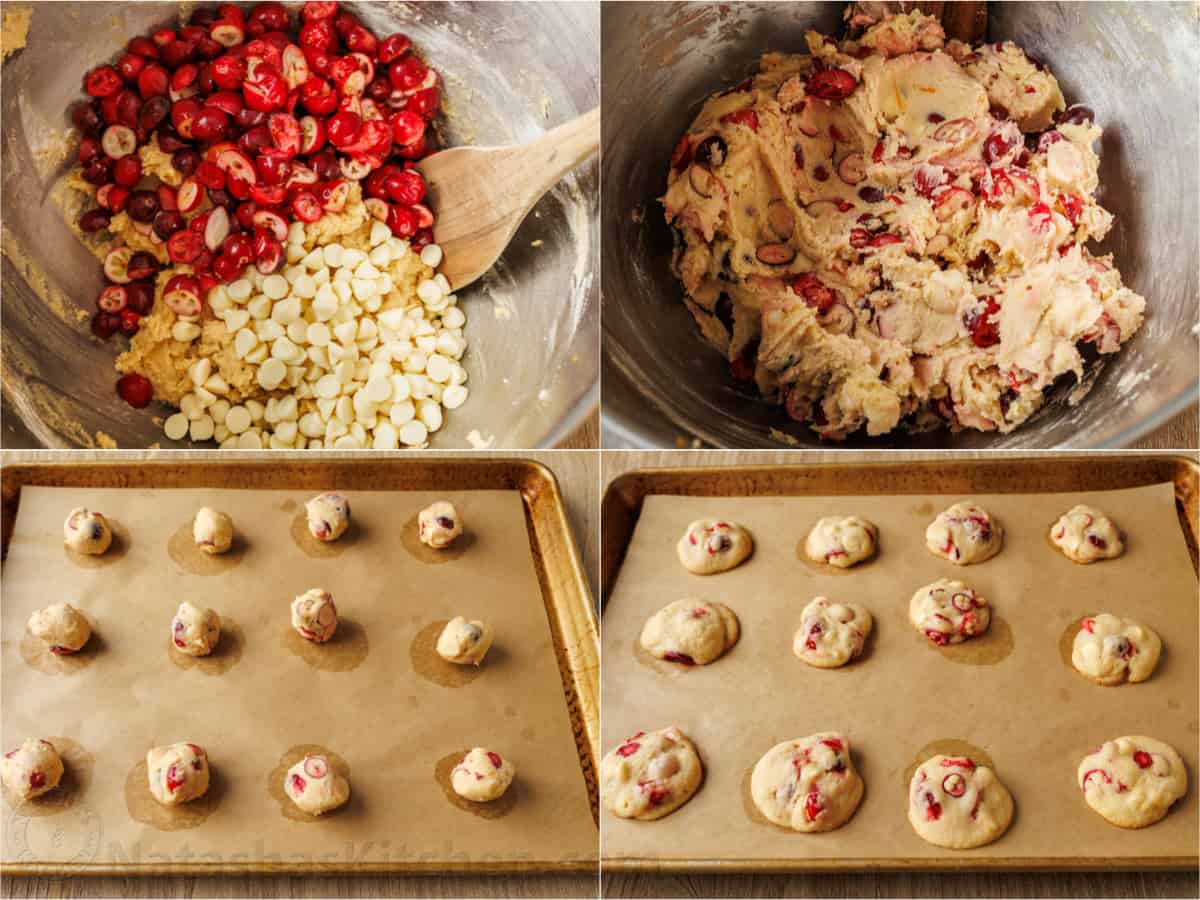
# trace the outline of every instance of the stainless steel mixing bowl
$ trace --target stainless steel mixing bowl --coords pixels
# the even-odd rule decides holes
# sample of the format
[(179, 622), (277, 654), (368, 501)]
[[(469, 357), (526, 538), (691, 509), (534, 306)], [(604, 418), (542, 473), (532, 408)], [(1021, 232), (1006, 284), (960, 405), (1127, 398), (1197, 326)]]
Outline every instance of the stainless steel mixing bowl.
[(855, 438), (842, 445), (826, 444), (775, 408), (735, 388), (720, 355), (703, 342), (681, 300), (682, 288), (669, 271), (671, 238), (659, 205), (672, 149), (708, 94), (742, 80), (764, 50), (807, 52), (802, 33), (809, 28), (841, 34), (843, 3), (607, 3), (602, 9), (603, 135), (603, 362), (605, 446), (673, 446), (681, 436), (725, 447), (787, 446), (771, 429), (785, 432), (800, 446), (1008, 448), (1124, 446), (1197, 400), (1200, 367), (1197, 345), (1198, 229), (1196, 207), (1198, 164), (1197, 86), (1200, 58), (1196, 6), (1191, 3), (990, 3), (990, 40), (1012, 39), (1048, 63), (1069, 102), (1088, 103), (1103, 129), (1100, 202), (1116, 214), (1116, 225), (1101, 250), (1113, 253), (1127, 283), (1147, 297), (1146, 325), (1120, 353), (1089, 373), (1092, 389), (1077, 407), (1066, 404), (1072, 385), (1059, 388), (1039, 415), (1011, 435), (939, 432), (915, 437)]
[[(180, 8), (174, 3), (5, 3), (34, 9), (27, 46), (6, 58), (2, 70), (3, 158), (3, 378), (6, 446), (78, 446), (90, 444), (101, 430), (127, 447), (172, 446), (147, 412), (163, 415), (167, 409), (134, 411), (115, 396), (112, 363), (121, 339), (99, 343), (76, 313), (90, 310), (103, 281), (97, 261), (76, 241), (47, 195), (62, 170), (63, 139), (70, 129), (67, 107), (79, 97), (83, 72), (111, 57), (134, 35), (177, 20)], [(598, 404), (598, 163), (593, 159), (538, 203), (495, 270), (481, 283), (459, 294), (467, 318), (469, 401), (447, 416), (445, 427), (433, 437), (435, 447), (466, 447), (472, 429), (501, 447), (554, 446)], [(599, 103), (598, 3), (387, 2), (346, 4), (380, 35), (403, 30), (443, 75), (448, 143), (487, 146), (525, 141)]]

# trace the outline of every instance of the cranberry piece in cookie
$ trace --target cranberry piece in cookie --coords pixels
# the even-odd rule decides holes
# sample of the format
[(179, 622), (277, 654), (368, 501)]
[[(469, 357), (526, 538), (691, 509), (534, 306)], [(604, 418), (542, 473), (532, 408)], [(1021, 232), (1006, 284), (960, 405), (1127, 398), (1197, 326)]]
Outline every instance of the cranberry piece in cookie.
[(682, 731), (673, 726), (654, 732), (638, 732), (604, 757), (600, 769), (601, 793), (604, 804), (615, 816), (649, 821), (668, 815), (688, 801), (696, 792), (702, 779), (703, 768), (693, 743)]
[(1187, 771), (1178, 752), (1169, 744), (1144, 736), (1124, 736), (1104, 743), (1080, 762), (1077, 774), (1078, 784), (1089, 806), (1111, 823), (1123, 828), (1142, 828), (1160, 821), (1176, 801), (1187, 793)]
[(970, 849), (991, 843), (1003, 835), (1011, 821), (1013, 813), (1013, 797), (991, 769), (967, 757), (952, 757), (937, 755), (923, 762), (914, 772), (909, 789), (908, 817), (911, 825), (921, 838), (934, 845), (951, 849)]
[(1080, 623), (1080, 629), (1074, 640), (1072, 652), (1072, 663), (1079, 672), (1099, 684), (1107, 686), (1120, 684), (1126, 681), (1135, 683), (1148, 679), (1154, 671), (1161, 653), (1162, 643), (1158, 635), (1151, 629), (1137, 622), (1102, 612), (1098, 615), (1085, 617)]
[(183, 742), (150, 749), (146, 756), (149, 790), (158, 802), (166, 806), (174, 806), (202, 797), (208, 790), (210, 779), (208, 757), (204, 749), (194, 743)]
[(753, 539), (747, 530), (739, 524), (720, 519), (702, 519), (692, 522), (678, 542), (677, 549), (681, 564), (693, 574), (710, 575), (730, 570), (742, 563), (753, 551)]
[(1077, 563), (1088, 564), (1099, 560), (1116, 558), (1123, 553), (1124, 547), (1121, 533), (1114, 521), (1099, 509), (1083, 505), (1077, 505), (1060, 517), (1050, 530), (1051, 541), (1068, 558)]
[(643, 628), (640, 638), (641, 647), (658, 658), (687, 665), (703, 665), (713, 662), (737, 642), (740, 631), (738, 618), (730, 608), (720, 603), (711, 603), (689, 598), (676, 601), (661, 609), (648, 619)]
[(990, 610), (987, 600), (959, 580), (941, 579), (920, 589), (911, 597), (909, 613), (910, 622), (936, 646), (959, 643), (983, 634), (990, 624)]
[(862, 605), (849, 601), (835, 602), (823, 597), (816, 597), (802, 610), (800, 627), (794, 636), (793, 651), (802, 661), (819, 668), (836, 668), (844, 665), (861, 654), (864, 643), (873, 626), (872, 616)]
[(64, 765), (55, 747), (49, 741), (42, 739), (27, 739), (16, 749), (4, 753), (0, 760), (0, 779), (9, 792), (22, 800), (30, 800), (52, 790), (58, 786), (64, 773)]
[(420, 512), (418, 516), (418, 535), (421, 542), (435, 549), (443, 549), (450, 546), (463, 532), (463, 519), (452, 504), (446, 501), (437, 501)]
[(863, 783), (852, 762), (849, 741), (843, 734), (828, 732), (780, 743), (769, 750), (755, 765), (751, 780), (751, 795), (757, 808), (770, 822), (801, 832), (823, 832), (838, 828), (853, 816), (863, 795)]
[(938, 515), (926, 530), (926, 546), (934, 554), (962, 566), (984, 562), (994, 556), (1000, 551), (1003, 541), (1003, 527), (984, 508), (970, 501), (963, 501), (953, 505)]
[(515, 768), (511, 761), (496, 752), (477, 747), (469, 751), (460, 763), (452, 770), (450, 778), (452, 787), (457, 795), (473, 802), (489, 802), (500, 798), (508, 789), (515, 777)]
[(874, 555), (877, 546), (878, 530), (874, 524), (855, 516), (839, 516), (820, 519), (806, 538), (805, 549), (806, 555), (815, 562), (827, 564), (839, 568), (848, 568)]

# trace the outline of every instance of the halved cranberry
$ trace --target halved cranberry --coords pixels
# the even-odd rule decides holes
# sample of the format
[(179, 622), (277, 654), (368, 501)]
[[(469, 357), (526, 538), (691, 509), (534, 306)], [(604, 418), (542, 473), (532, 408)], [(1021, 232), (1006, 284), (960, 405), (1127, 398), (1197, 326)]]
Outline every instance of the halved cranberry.
[(381, 64), (389, 64), (412, 49), (412, 42), (405, 34), (396, 33), (387, 36), (379, 42), (377, 58)]
[(254, 241), (249, 235), (240, 234), (231, 234), (226, 238), (221, 247), (222, 252), (231, 256), (243, 267), (255, 258)]
[(122, 88), (122, 77), (113, 66), (107, 65), (93, 70), (86, 75), (84, 86), (86, 91), (89, 95), (100, 98), (111, 96)]
[(965, 326), (971, 335), (973, 343), (980, 348), (987, 348), (1000, 343), (999, 324), (992, 319), (1000, 309), (999, 304), (993, 296), (983, 297), (981, 302), (964, 315), (963, 320)]
[(322, 209), (318, 200), (311, 192), (301, 190), (292, 200), (292, 210), (301, 221), (311, 223), (321, 219)]
[(1013, 142), (1000, 131), (995, 131), (984, 142), (982, 153), (985, 164), (992, 165), (1009, 153), (1013, 146)]
[(1029, 210), (1030, 227), (1036, 233), (1046, 233), (1053, 229), (1053, 212), (1045, 203), (1038, 203)]
[(279, 73), (262, 65), (253, 73), (252, 80), (248, 79), (243, 85), (243, 92), (246, 103), (250, 109), (267, 112), (282, 108), (286, 104), (288, 96), (287, 84)]
[(200, 314), (203, 303), (202, 293), (198, 279), (189, 275), (176, 275), (167, 282), (163, 291), (163, 300), (170, 309), (181, 317), (194, 317)]
[(153, 397), (153, 387), (149, 379), (138, 373), (128, 373), (120, 378), (117, 383), (117, 392), (126, 403), (135, 408), (143, 408), (148, 405)]
[(137, 148), (137, 137), (132, 129), (122, 124), (115, 124), (109, 126), (103, 133), (101, 140), (101, 145), (106, 155), (113, 160), (118, 160), (135, 152)]
[(840, 101), (849, 97), (857, 87), (858, 82), (852, 74), (842, 69), (834, 68), (829, 68), (814, 73), (809, 79), (805, 89), (807, 94), (827, 101)]
[(180, 264), (194, 263), (204, 250), (204, 242), (201, 235), (191, 230), (181, 230), (173, 234), (167, 241), (167, 252), (171, 261)]
[(251, 195), (254, 203), (264, 206), (276, 206), (285, 202), (288, 194), (287, 188), (282, 185), (276, 185), (256, 184), (251, 187)]
[(212, 264), (213, 271), (220, 281), (228, 283), (240, 277), (244, 267), (237, 259), (223, 252), (215, 257)]
[(926, 792), (924, 797), (926, 808), (926, 821), (937, 821), (941, 816), (943, 811), (941, 805), (936, 800), (931, 793)]
[(412, 209), (396, 205), (390, 205), (388, 211), (386, 223), (396, 237), (404, 239), (410, 238), (415, 235), (419, 227), (417, 215)]
[(916, 168), (913, 175), (914, 187), (919, 195), (927, 198), (931, 197), (937, 188), (949, 182), (949, 174), (940, 166), (922, 164)]
[(837, 293), (825, 285), (817, 276), (810, 272), (799, 275), (792, 281), (790, 286), (792, 290), (803, 298), (808, 306), (812, 307), (822, 314), (826, 313), (838, 300)]
[(254, 166), (248, 156), (239, 149), (227, 148), (220, 151), (216, 156), (215, 161), (218, 167), (224, 171), (228, 177), (240, 179), (245, 182), (252, 185), (258, 182), (258, 176)]
[(338, 213), (343, 210), (350, 194), (350, 183), (343, 180), (335, 180), (321, 185), (318, 191), (318, 197), (324, 210), (328, 212)]
[(489, 751), (487, 755), (494, 768), (499, 769), (502, 767), (502, 759), (497, 753)]
[(745, 109), (732, 112), (722, 116), (720, 121), (727, 124), (741, 125), (747, 127), (752, 131), (757, 132), (759, 125), (758, 117), (756, 111), (752, 109)]
[(440, 90), (435, 86), (418, 91), (410, 96), (407, 108), (417, 113), (428, 120), (436, 115), (440, 107)]
[(303, 793), (307, 785), (306, 781), (298, 774), (293, 774), (289, 781), (289, 788), (294, 795), (299, 795)]
[(147, 101), (155, 97), (164, 97), (168, 94), (170, 83), (170, 75), (164, 66), (155, 63), (147, 66), (140, 73), (137, 80), (138, 91), (143, 99)]
[(317, 77), (312, 77), (300, 88), (300, 100), (311, 113), (318, 116), (325, 116), (334, 112), (338, 103), (338, 96), (329, 82)]
[(118, 313), (125, 308), (128, 302), (128, 294), (125, 286), (119, 285), (109, 285), (102, 290), (96, 299), (97, 307), (104, 312), (113, 313)]
[(129, 188), (123, 185), (113, 184), (106, 184), (98, 189), (96, 196), (97, 203), (106, 210), (116, 213), (125, 209), (131, 192)]
[(167, 68), (173, 70), (191, 61), (195, 55), (195, 42), (187, 39), (177, 39), (161, 48), (161, 60)]
[(288, 158), (296, 156), (301, 151), (301, 131), (300, 126), (295, 117), (286, 113), (277, 112), (270, 114), (268, 121), (268, 127), (274, 146)]
[(949, 795), (955, 797), (960, 797), (965, 794), (967, 785), (966, 780), (961, 774), (955, 773), (950, 773), (943, 778), (942, 785), (943, 790)]
[(245, 36), (245, 28), (244, 23), (240, 17), (240, 8), (230, 5), (230, 10), (238, 10), (238, 17), (224, 18), (213, 23), (210, 30), (210, 38), (223, 48), (231, 48), (243, 43)]
[(641, 745), (631, 740), (631, 741), (619, 747), (617, 750), (618, 755), (624, 757), (628, 757), (633, 755), (640, 749)]
[(343, 39), (345, 46), (351, 51), (364, 54), (368, 56), (375, 56), (378, 50), (379, 43), (377, 39), (368, 29), (361, 25), (356, 25), (347, 32)]
[(158, 262), (152, 254), (144, 251), (138, 251), (131, 256), (126, 269), (128, 277), (132, 280), (140, 280), (153, 277), (157, 274), (159, 267)]
[(1067, 193), (1058, 194), (1058, 203), (1066, 216), (1073, 225), (1077, 225), (1083, 209), (1083, 200), (1079, 195)]
[(82, 132), (89, 135), (98, 135), (102, 125), (102, 119), (97, 104), (93, 102), (81, 102), (74, 105), (71, 109), (71, 118), (74, 126)]

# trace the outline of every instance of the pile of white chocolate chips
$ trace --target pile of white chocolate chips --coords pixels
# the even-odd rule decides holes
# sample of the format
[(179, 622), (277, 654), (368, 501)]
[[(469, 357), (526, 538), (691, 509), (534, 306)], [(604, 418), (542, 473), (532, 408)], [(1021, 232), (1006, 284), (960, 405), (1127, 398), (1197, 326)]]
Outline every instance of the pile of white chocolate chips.
[(870, 23), (859, 38), (837, 42), (812, 31), (807, 36), (811, 56), (765, 55), (755, 77), (708, 100), (675, 151), (663, 204), (677, 237), (674, 265), (702, 334), (728, 357), (735, 378), (753, 382), (760, 393), (826, 438), (840, 439), (864, 427), (870, 435), (948, 427), (1009, 432), (1042, 407), (1046, 390), (1066, 372), (1083, 378), (1085, 352), (1113, 353), (1141, 327), (1145, 299), (1125, 287), (1110, 257), (1094, 257), (1085, 245), (1108, 234), (1113, 216), (1096, 203), (1099, 161), (1092, 147), (1101, 135), (1089, 108), (1066, 107), (1055, 77), (1011, 42), (971, 47), (946, 38), (938, 21), (914, 11)]

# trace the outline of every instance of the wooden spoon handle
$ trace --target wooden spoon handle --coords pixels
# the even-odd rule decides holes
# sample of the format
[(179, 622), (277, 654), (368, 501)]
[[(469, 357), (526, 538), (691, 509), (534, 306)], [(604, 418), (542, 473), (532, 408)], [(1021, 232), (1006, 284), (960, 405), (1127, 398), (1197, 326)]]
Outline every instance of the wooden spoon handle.
[(527, 183), (530, 198), (535, 201), (561, 180), (563, 176), (597, 152), (600, 144), (600, 109), (598, 106), (588, 112), (551, 130), (541, 137), (520, 149), (520, 165), (530, 174)]

